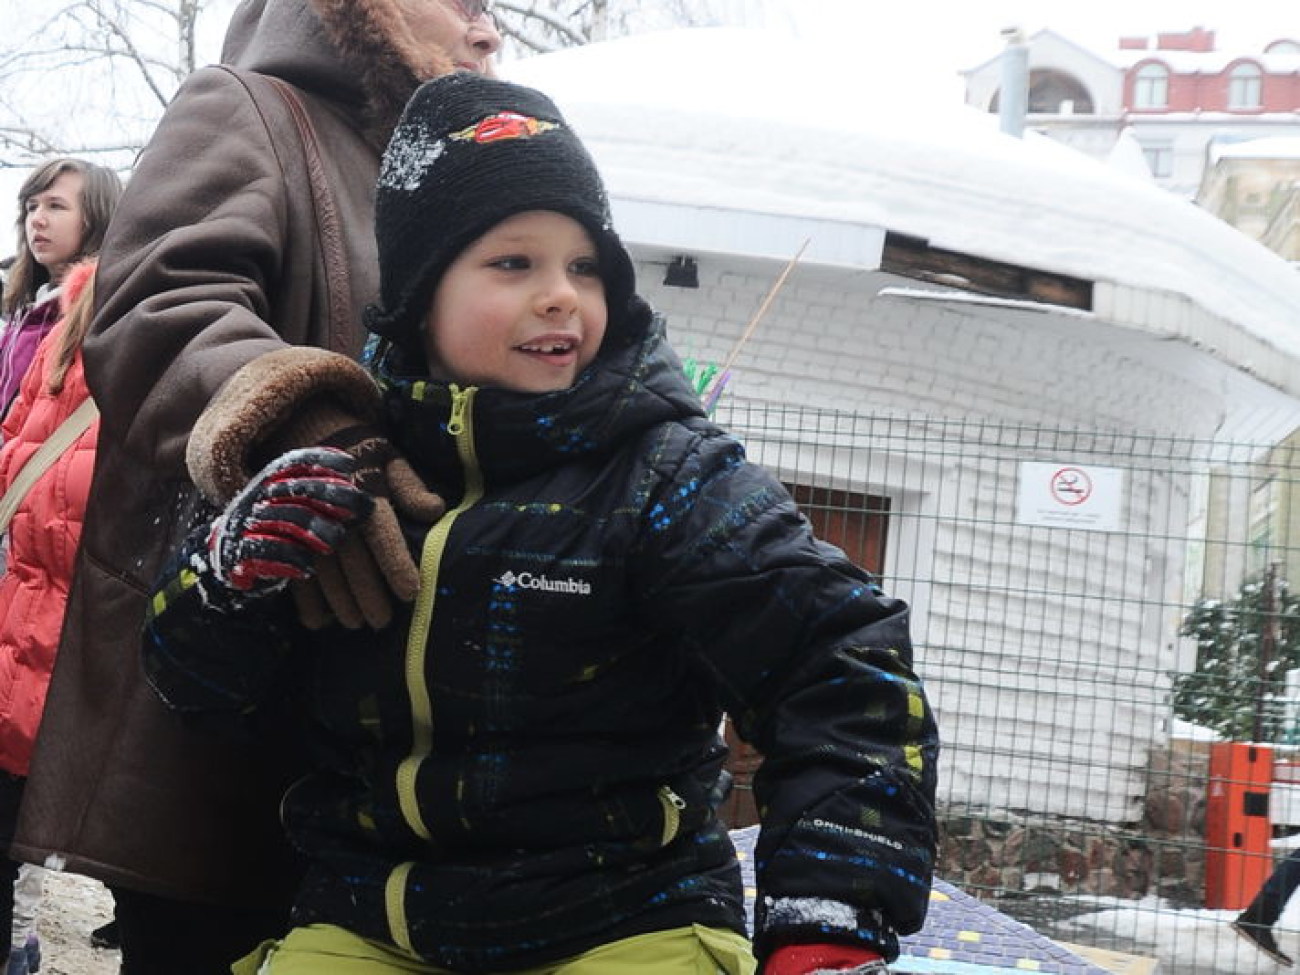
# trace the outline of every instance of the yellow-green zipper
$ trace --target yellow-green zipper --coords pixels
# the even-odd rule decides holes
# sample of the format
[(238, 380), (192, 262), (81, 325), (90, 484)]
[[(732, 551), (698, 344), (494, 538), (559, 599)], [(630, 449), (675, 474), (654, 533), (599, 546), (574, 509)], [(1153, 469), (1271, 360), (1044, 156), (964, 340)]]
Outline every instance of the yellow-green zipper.
[(405, 911), (405, 893), (409, 875), (414, 866), (411, 861), (401, 864), (391, 872), (386, 884), (385, 899), (391, 937), (396, 945), (414, 955), (414, 950)]
[(668, 846), (680, 831), (681, 816), (687, 805), (686, 801), (681, 797), (670, 787), (666, 785), (659, 788), (658, 795), (663, 811), (664, 820), (660, 846)]
[[(412, 752), (398, 767), (396, 775), (397, 796), (404, 819), (416, 834), (427, 841), (432, 837), (420, 810), (415, 786), (419, 768), (432, 749), (433, 714), (426, 669), (428, 639), (436, 598), (436, 584), (449, 533), (459, 515), (479, 501), (483, 494), (483, 481), (474, 446), (472, 408), (476, 388), (451, 385), (452, 405), (447, 431), (455, 440), (465, 479), (465, 490), (461, 502), (430, 529), (422, 547), (420, 566), (420, 587), (416, 599), (406, 647), (405, 673), (412, 716)], [(390, 875), (386, 899), (388, 908), (390, 930), (396, 943), (410, 951), (408, 927), (404, 912), (404, 891), (412, 864), (403, 864)]]
[(422, 817), (415, 791), (415, 779), (422, 761), (432, 750), (432, 705), (427, 683), (426, 664), (427, 642), (436, 600), (436, 582), (448, 536), (459, 515), (482, 498), (483, 484), (474, 448), (473, 437), (472, 406), (476, 388), (461, 389), (452, 384), (452, 408), (447, 430), (454, 437), (465, 476), (465, 491), (461, 502), (438, 522), (427, 535), (422, 550), (420, 568), (421, 581), (407, 641), (405, 671), (413, 721), (412, 753), (399, 765), (396, 783), (399, 802), (405, 819), (418, 836), (427, 840), (432, 835)]

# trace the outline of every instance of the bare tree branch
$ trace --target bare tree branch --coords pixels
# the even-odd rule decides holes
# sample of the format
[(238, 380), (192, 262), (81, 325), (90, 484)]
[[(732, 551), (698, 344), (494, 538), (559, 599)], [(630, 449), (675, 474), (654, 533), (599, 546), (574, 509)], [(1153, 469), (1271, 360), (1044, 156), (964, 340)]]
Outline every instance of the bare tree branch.
[[(581, 46), (591, 39), (570, 23), (571, 19), (550, 10), (537, 9), (537, 3), (519, 3), (508, 0), (498, 0), (494, 5), (500, 27), (513, 38), (523, 41), (525, 25), (535, 22), (548, 28), (561, 39), (562, 43), (550, 43), (537, 38), (536, 43), (544, 45), (541, 50), (556, 50), (564, 47)], [(537, 46), (530, 50), (540, 50)]]
[(720, 24), (726, 0), (579, 0), (495, 0), (493, 6), (501, 32), (510, 42), (515, 53), (522, 55), (544, 53), (650, 29)]
[(0, 10), (0, 167), (28, 166), (51, 153), (114, 156), (126, 164), (144, 143), (176, 89), (200, 60), (200, 22), (228, 15), (236, 0), (24, 0), (21, 11)]
[[(25, 0), (0, 3), (0, 169), (26, 167), (53, 153), (95, 156), (125, 167), (145, 142), (176, 89), (201, 60), (200, 24), (228, 16), (236, 0)], [(739, 0), (496, 0), (493, 7), (510, 55), (519, 56), (553, 51), (647, 29), (717, 23), (720, 6)], [(220, 32), (210, 31), (214, 46)]]
[(180, 72), (174, 63), (168, 68), (174, 84), (164, 90), (152, 69), (158, 62), (142, 54), (131, 33), (130, 25), (118, 16), (114, 16), (100, 0), (83, 0), (78, 6), (87, 11), (98, 26), (108, 31), (111, 37), (116, 38), (123, 46), (121, 54), (136, 65), (141, 79), (152, 93), (161, 108), (165, 107), (180, 80)]

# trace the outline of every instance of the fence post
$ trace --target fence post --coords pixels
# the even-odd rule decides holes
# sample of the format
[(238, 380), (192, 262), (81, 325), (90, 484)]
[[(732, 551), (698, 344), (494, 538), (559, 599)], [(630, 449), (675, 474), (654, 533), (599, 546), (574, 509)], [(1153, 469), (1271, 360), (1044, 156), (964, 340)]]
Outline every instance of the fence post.
[(1276, 590), (1278, 563), (1274, 561), (1269, 563), (1265, 573), (1262, 606), (1264, 616), (1261, 634), (1252, 741), (1259, 742), (1265, 741), (1265, 712), (1272, 682), (1269, 672), (1275, 654), (1277, 635), (1277, 615)]

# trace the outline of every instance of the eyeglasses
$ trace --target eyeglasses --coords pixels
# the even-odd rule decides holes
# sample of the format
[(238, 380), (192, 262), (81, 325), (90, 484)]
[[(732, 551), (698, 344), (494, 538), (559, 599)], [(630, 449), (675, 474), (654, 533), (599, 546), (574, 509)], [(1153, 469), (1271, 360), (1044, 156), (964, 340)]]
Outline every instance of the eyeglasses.
[(492, 17), (488, 0), (452, 0), (453, 4), (468, 21), (475, 21), (485, 16)]

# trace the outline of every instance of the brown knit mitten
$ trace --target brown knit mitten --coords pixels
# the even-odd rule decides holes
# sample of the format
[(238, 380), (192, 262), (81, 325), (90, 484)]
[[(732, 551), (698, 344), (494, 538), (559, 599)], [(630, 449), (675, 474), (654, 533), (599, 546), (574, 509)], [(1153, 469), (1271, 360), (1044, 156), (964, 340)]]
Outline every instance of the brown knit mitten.
[(420, 585), (419, 568), (410, 555), (394, 508), (431, 525), (446, 511), (442, 498), (427, 489), (406, 461), (400, 457), (386, 437), (368, 424), (341, 427), (319, 441), (322, 445), (342, 449), (360, 462), (353, 480), (375, 499), (375, 510), (332, 556), (338, 568), (326, 565), (332, 557), (322, 559), (316, 576), (326, 599), (342, 624), (358, 629), (362, 621), (377, 629), (391, 621), (392, 611), (388, 599), (389, 591), (401, 601), (414, 600)]
[[(387, 626), (393, 615), (391, 596), (406, 603), (415, 598), (420, 584), (419, 568), (411, 555), (398, 520), (397, 511), (431, 525), (446, 511), (442, 498), (431, 492), (375, 426), (358, 420), (329, 401), (306, 403), (267, 440), (274, 450), (287, 449), (287, 443), (322, 445), (342, 449), (360, 462), (353, 480), (376, 500), (373, 513), (351, 532), (335, 552), (318, 560), (314, 577), (294, 583), (295, 599), (301, 621), (311, 629), (328, 625), (331, 617), (314, 610), (322, 601), (334, 619), (347, 628), (357, 629), (365, 625), (378, 629)], [(319, 600), (304, 593), (313, 586), (319, 589)]]

